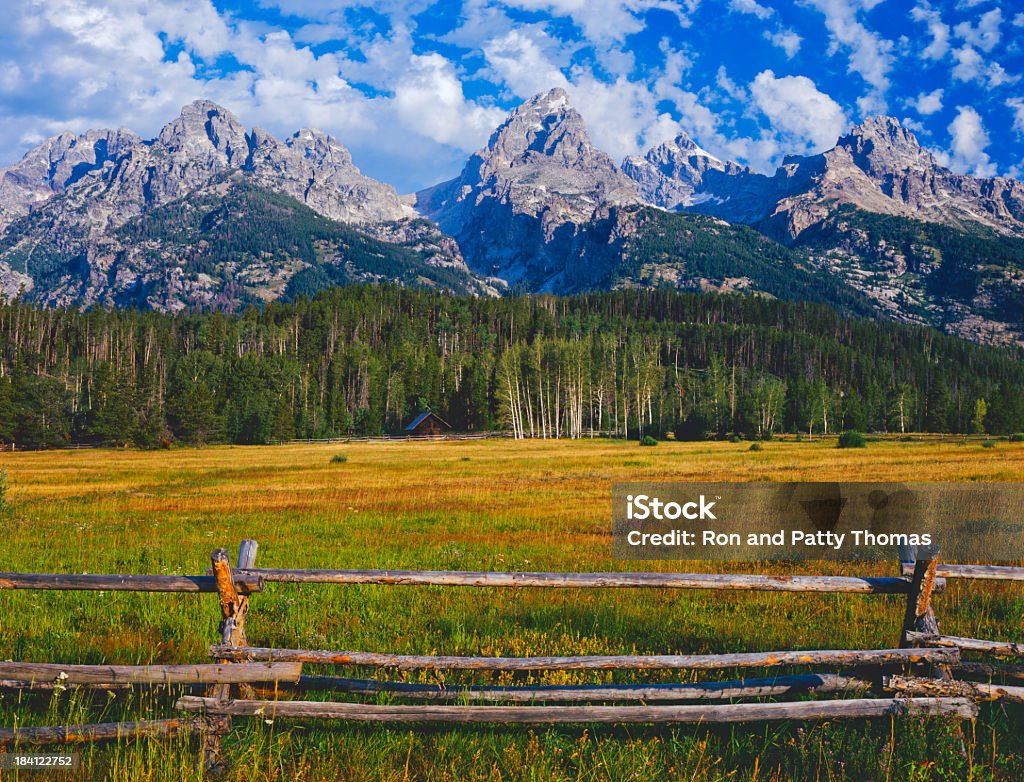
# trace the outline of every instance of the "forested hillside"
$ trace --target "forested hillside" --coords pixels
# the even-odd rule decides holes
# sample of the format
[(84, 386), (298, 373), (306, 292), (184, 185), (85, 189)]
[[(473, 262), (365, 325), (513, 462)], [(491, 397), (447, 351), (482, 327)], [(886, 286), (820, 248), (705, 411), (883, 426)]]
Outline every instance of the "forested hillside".
[(369, 434), (398, 430), (421, 409), (434, 409), (460, 430), (510, 429), (523, 436), (579, 436), (591, 428), (631, 436), (674, 432), (681, 437), (725, 436), (734, 432), (763, 437), (779, 431), (832, 432), (845, 428), (897, 432), (914, 430), (1006, 433), (1024, 429), (1024, 363), (1019, 352), (979, 346), (920, 327), (845, 318), (820, 305), (781, 302), (752, 296), (695, 295), (664, 291), (625, 291), (569, 297), (527, 296), (492, 299), (465, 298), (386, 285), (328, 289), (316, 297), (231, 316), (122, 311), (42, 309), (23, 303), (0, 305), (0, 440), (38, 448), (78, 441), (156, 447), (173, 443), (262, 443), (302, 436)]

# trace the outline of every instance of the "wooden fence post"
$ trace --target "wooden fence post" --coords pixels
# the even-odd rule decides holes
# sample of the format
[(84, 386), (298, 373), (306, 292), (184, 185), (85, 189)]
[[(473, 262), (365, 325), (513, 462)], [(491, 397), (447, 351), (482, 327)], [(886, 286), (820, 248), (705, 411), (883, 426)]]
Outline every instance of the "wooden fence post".
[[(220, 628), (222, 646), (246, 646), (245, 623), (249, 602), (248, 596), (239, 593), (233, 577), (228, 551), (222, 547), (211, 553), (212, 572), (216, 581), (222, 616)], [(204, 770), (215, 775), (225, 770), (221, 761), (221, 739), (231, 728), (230, 716), (217, 722), (209, 725), (204, 740), (202, 759)], [(239, 547), (238, 569), (251, 568), (254, 564), (258, 546), (255, 540), (245, 539)], [(225, 684), (212, 687), (209, 695), (219, 701), (229, 700), (232, 686)]]
[(911, 640), (910, 633), (924, 633), (931, 635), (938, 635), (938, 623), (931, 602), (935, 584), (938, 550), (926, 550), (920, 552), (922, 556), (916, 560), (909, 589), (907, 593), (906, 609), (900, 643), (900, 648), (908, 648), (917, 644)]
[[(923, 633), (933, 636), (939, 635), (939, 626), (932, 604), (932, 596), (934, 591), (939, 551), (938, 547), (916, 549), (914, 553), (917, 557), (912, 575), (910, 588), (907, 593), (906, 611), (901, 636), (900, 647), (907, 648), (920, 645), (913, 634)], [(953, 679), (950, 666), (942, 664), (933, 664), (931, 673), (936, 680), (949, 681)], [(967, 757), (967, 742), (960, 725), (956, 729), (960, 742), (960, 755)]]

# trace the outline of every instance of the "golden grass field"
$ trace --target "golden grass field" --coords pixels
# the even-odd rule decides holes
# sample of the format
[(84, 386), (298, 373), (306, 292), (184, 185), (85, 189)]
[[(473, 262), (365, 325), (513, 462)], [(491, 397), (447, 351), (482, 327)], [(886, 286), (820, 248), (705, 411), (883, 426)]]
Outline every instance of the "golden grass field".
[[(252, 537), (261, 544), (257, 564), (266, 567), (336, 567), (513, 570), (729, 570), (741, 572), (798, 572), (793, 565), (760, 563), (615, 562), (610, 555), (611, 482), (619, 480), (1024, 480), (1024, 444), (1003, 442), (986, 449), (977, 441), (872, 442), (867, 449), (837, 450), (833, 441), (770, 441), (757, 453), (746, 443), (662, 443), (654, 449), (620, 441), (490, 441), (349, 443), (163, 451), (95, 450), (0, 454), (9, 482), (8, 509), (0, 514), (0, 571), (201, 573), (212, 549)], [(916, 720), (705, 728), (427, 728), (407, 729), (240, 720), (225, 743), (230, 779), (255, 780), (1001, 780), (1024, 780), (1024, 711), (988, 705), (963, 742), (949, 723)], [(272, 584), (252, 601), (247, 634), (254, 645), (456, 654), (694, 653), (802, 648), (870, 648), (896, 645), (903, 609), (901, 597), (621, 590), (523, 590)], [(0, 591), (0, 659), (58, 662), (202, 662), (216, 634), (219, 611), (213, 596)], [(150, 693), (101, 697), (70, 691), (53, 697), (0, 692), (0, 724), (54, 724), (167, 715), (173, 696)], [(1024, 624), (1024, 596), (1018, 584), (952, 583), (936, 604), (944, 633), (1018, 641)], [(84, 748), (78, 779), (198, 779), (195, 745), (180, 740)], [(450, 675), (447, 680), (508, 683), (695, 679), (691, 674), (562, 674)], [(892, 575), (896, 563), (801, 565), (801, 571)]]

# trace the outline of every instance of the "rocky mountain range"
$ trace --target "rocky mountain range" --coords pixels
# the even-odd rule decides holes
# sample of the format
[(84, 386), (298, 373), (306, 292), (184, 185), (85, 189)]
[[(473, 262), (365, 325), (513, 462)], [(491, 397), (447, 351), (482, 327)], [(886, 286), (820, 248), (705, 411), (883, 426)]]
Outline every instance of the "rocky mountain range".
[(515, 290), (561, 293), (638, 286), (744, 292), (821, 301), (853, 313), (923, 323), (982, 342), (1024, 343), (1024, 183), (1005, 178), (986, 179), (952, 173), (893, 118), (866, 119), (821, 155), (787, 157), (772, 176), (716, 158), (685, 133), (619, 165), (592, 143), (584, 121), (563, 90), (538, 95), (512, 112), (455, 178), (407, 197), (361, 173), (341, 143), (320, 131), (304, 128), (283, 141), (259, 128), (248, 129), (230, 112), (208, 101), (195, 101), (150, 141), (124, 129), (59, 134), (0, 172), (0, 290), (54, 306), (142, 306), (165, 310), (219, 307), (229, 309), (357, 281), (389, 281), (487, 296)]

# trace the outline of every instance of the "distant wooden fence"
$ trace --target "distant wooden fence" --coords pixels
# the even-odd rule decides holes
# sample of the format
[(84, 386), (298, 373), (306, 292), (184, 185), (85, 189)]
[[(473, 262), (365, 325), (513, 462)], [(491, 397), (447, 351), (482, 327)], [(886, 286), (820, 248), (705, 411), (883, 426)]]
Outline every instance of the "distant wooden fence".
[[(178, 697), (176, 708), (192, 715), (173, 719), (71, 726), (0, 729), (0, 747), (198, 734), (206, 768), (220, 766), (220, 742), (235, 717), (296, 718), (405, 723), (727, 723), (785, 719), (827, 719), (927, 715), (974, 718), (980, 701), (995, 700), (1024, 703), (1024, 687), (974, 679), (1000, 678), (1024, 684), (1024, 665), (962, 661), (962, 651), (1004, 658), (1024, 658), (1024, 645), (941, 635), (931, 599), (951, 578), (1024, 581), (1024, 568), (940, 563), (935, 557), (904, 565), (899, 577), (860, 577), (823, 575), (778, 576), (747, 574), (483, 572), (407, 570), (327, 570), (256, 568), (257, 542), (246, 539), (232, 568), (226, 549), (214, 550), (208, 574), (193, 576), (0, 573), (0, 589), (83, 590), (216, 593), (221, 617), (219, 642), (209, 648), (212, 664), (134, 666), (12, 662), (0, 663), (0, 687), (33, 690), (72, 686), (105, 689), (160, 685), (205, 689)], [(746, 653), (514, 657), (407, 655), (351, 650), (275, 649), (248, 644), (245, 625), (251, 598), (273, 582), (285, 583), (540, 588), (645, 588), (896, 595), (904, 597), (904, 620), (897, 648), (853, 650), (788, 650)], [(420, 670), (518, 671), (561, 670), (719, 670), (818, 667), (826, 671), (697, 683), (518, 686), (435, 686), (301, 673), (305, 664)], [(325, 690), (350, 696), (373, 697), (383, 693), (425, 704), (384, 706), (360, 702), (306, 701), (281, 697), (288, 691)], [(823, 700), (752, 702), (743, 699), (785, 698), (810, 695), (834, 696)], [(705, 702), (741, 700), (714, 706)]]

